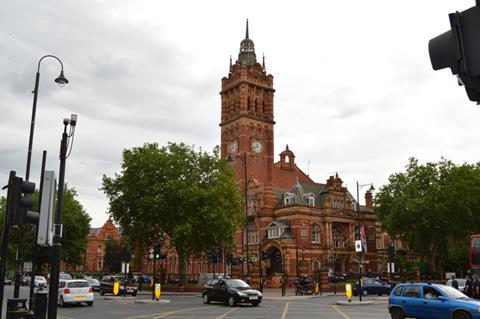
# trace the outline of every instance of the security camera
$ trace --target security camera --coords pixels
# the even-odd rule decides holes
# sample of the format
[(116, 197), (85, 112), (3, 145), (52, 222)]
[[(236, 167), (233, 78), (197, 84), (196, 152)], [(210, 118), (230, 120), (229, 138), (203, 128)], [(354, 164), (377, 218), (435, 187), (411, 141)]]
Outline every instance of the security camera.
[(75, 126), (77, 122), (77, 116), (78, 118), (77, 114), (71, 114), (70, 123), (71, 126)]

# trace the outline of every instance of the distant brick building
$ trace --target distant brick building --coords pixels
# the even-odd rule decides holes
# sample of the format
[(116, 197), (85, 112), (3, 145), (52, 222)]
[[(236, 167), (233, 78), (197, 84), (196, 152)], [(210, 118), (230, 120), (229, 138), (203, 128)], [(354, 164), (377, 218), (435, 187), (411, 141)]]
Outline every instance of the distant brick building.
[(103, 270), (103, 258), (105, 254), (105, 244), (107, 240), (111, 239), (119, 241), (121, 240), (121, 235), (118, 228), (114, 225), (111, 216), (104, 224), (101, 228), (91, 228), (88, 237), (87, 252), (85, 258), (85, 271), (92, 272), (98, 272)]

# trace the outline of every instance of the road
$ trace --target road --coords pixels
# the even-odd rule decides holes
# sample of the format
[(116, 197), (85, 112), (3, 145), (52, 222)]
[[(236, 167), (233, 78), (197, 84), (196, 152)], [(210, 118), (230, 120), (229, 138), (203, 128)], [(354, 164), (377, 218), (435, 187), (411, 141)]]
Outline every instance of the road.
[[(134, 298), (130, 298), (101, 296), (96, 293), (93, 307), (81, 306), (70, 306), (58, 309), (58, 319), (65, 319), (155, 319), (159, 318), (178, 319), (271, 319), (303, 319), (307, 318), (344, 319), (385, 319), (390, 318), (385, 301), (367, 297), (366, 299), (375, 300), (376, 304), (366, 306), (348, 307), (335, 305), (335, 300), (344, 300), (345, 296), (313, 297), (277, 297), (265, 299), (257, 308), (249, 305), (240, 305), (236, 307), (231, 307), (218, 303), (204, 305), (200, 295), (162, 295), (161, 299), (166, 302), (155, 304), (134, 304)], [(140, 294), (136, 299), (148, 300), (149, 296)], [(5, 291), (6, 296), (11, 297), (8, 287)], [(27, 293), (27, 289), (22, 289), (22, 294)]]

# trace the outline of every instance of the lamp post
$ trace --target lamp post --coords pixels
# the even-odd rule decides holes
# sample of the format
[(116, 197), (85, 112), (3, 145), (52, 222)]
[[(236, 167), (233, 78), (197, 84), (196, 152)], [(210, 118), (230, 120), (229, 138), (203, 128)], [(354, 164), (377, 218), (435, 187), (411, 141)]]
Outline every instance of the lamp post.
[[(244, 188), (245, 222), (245, 234), (242, 230), (242, 252), (244, 249), (243, 244), (243, 240), (245, 237), (245, 245), (247, 261), (246, 265), (247, 269), (247, 278), (250, 279), (250, 270), (249, 263), (250, 265), (249, 250), (248, 227), (248, 207), (247, 200), (248, 202), (247, 191), (247, 155), (246, 151), (244, 151), (243, 156), (243, 158), (239, 157), (243, 160), (244, 164)], [(228, 163), (233, 161), (233, 160), (231, 155), (229, 154), (227, 158)]]
[[(31, 161), (32, 149), (34, 132), (36, 112), (37, 101), (39, 88), (40, 72), (40, 66), (42, 61), (46, 58), (54, 58), (59, 62), (61, 67), (61, 71), (58, 77), (54, 81), (61, 86), (63, 86), (69, 82), (65, 77), (63, 71), (63, 64), (59, 58), (55, 56), (51, 55), (45, 55), (39, 59), (38, 63), (34, 89), (32, 92), (34, 95), (32, 110), (31, 121), (27, 158), (25, 178), (26, 181), (29, 181)], [(15, 281), (14, 294), (14, 299), (19, 297), (20, 282), (21, 274), (21, 266), (23, 259), (24, 237), (23, 235), (24, 231), (22, 226), (20, 226), (21, 234), (19, 241), (17, 260), (17, 269)], [(34, 274), (35, 260), (32, 260), (32, 272), (31, 281), (34, 282)], [(33, 255), (36, 256), (36, 245), (34, 242), (34, 251)], [(30, 293), (30, 298), (32, 298), (32, 293)]]
[[(370, 190), (373, 191), (374, 189), (373, 184), (365, 184), (359, 185), (358, 181), (356, 182), (357, 200), (357, 230), (356, 239), (359, 240), (361, 239), (360, 230), (360, 213), (359, 192), (359, 188), (371, 185)], [(358, 277), (359, 285), (359, 301), (362, 301), (362, 270), (363, 248), (363, 244), (361, 250), (359, 253), (359, 259), (358, 257), (359, 263)]]

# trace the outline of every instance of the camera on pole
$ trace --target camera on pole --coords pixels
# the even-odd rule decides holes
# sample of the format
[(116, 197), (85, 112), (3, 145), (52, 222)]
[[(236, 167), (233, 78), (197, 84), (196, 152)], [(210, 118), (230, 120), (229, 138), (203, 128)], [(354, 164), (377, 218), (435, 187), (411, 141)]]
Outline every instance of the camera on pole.
[(30, 211), (30, 209), (33, 209), (33, 194), (35, 190), (35, 183), (24, 181), (22, 177), (15, 176), (12, 181), (13, 183), (8, 190), (8, 209), (9, 223), (10, 225), (35, 224), (38, 222), (39, 214), (35, 212)]
[(461, 12), (451, 13), (449, 15), (451, 30), (448, 31), (434, 38), (429, 41), (429, 51), (431, 63), (434, 70), (438, 70), (446, 68), (451, 68), (452, 74), (457, 75), (459, 85), (464, 85), (469, 99), (480, 104), (480, 6), (476, 6)]

